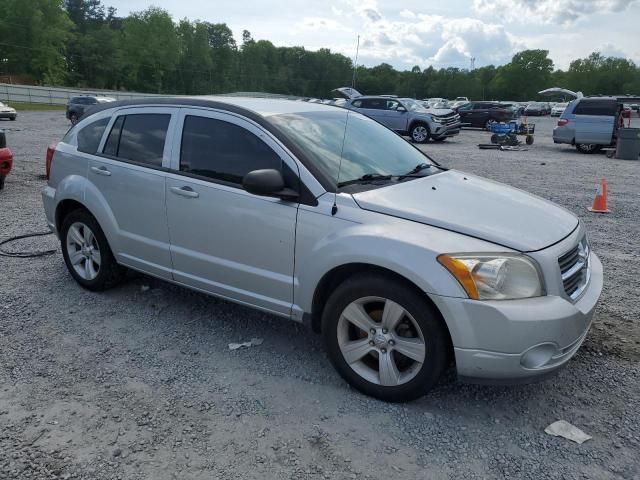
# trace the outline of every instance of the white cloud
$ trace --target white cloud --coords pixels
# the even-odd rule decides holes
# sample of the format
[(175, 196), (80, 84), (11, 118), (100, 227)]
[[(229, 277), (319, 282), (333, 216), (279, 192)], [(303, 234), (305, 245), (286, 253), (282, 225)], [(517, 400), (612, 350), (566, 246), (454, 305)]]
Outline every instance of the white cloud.
[(533, 22), (549, 24), (570, 24), (590, 15), (623, 12), (631, 6), (639, 3), (639, 0), (473, 0), (473, 8), (479, 15), (491, 18), (499, 18), (521, 23), (529, 23)]

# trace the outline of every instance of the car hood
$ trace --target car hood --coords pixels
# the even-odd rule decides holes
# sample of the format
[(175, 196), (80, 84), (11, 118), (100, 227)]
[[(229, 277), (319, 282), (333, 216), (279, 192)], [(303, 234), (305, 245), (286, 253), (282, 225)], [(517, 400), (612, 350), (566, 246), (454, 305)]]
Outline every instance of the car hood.
[(390, 186), (353, 194), (355, 200), (361, 208), (461, 233), (524, 252), (539, 250), (558, 242), (570, 234), (578, 226), (578, 219), (570, 212), (548, 201), (518, 189), (485, 179), (453, 170), (415, 180), (407, 181)]
[(437, 116), (447, 116), (455, 113), (452, 109), (446, 108), (430, 108), (423, 112), (418, 112), (421, 113), (426, 113), (431, 114)]

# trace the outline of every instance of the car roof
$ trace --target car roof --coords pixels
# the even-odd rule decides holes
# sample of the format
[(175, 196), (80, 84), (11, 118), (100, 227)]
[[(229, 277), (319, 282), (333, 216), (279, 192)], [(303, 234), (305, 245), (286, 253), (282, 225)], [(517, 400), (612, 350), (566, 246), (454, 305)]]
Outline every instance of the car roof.
[(126, 106), (130, 107), (160, 105), (174, 105), (186, 107), (192, 106), (197, 107), (219, 108), (236, 111), (236, 113), (244, 113), (248, 111), (263, 117), (281, 114), (289, 114), (324, 111), (333, 112), (344, 109), (335, 106), (296, 100), (226, 96), (176, 96), (174, 97), (151, 97), (128, 100), (123, 100), (101, 104), (96, 108), (92, 109), (93, 112)]

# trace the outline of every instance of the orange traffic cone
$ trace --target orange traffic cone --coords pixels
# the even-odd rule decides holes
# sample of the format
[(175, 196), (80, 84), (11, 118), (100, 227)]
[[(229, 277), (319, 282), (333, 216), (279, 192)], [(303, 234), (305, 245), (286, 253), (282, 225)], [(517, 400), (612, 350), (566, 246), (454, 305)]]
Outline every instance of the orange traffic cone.
[(610, 213), (610, 211), (607, 207), (607, 183), (605, 179), (606, 178), (602, 178), (595, 195), (592, 206), (587, 208), (590, 211), (596, 213)]

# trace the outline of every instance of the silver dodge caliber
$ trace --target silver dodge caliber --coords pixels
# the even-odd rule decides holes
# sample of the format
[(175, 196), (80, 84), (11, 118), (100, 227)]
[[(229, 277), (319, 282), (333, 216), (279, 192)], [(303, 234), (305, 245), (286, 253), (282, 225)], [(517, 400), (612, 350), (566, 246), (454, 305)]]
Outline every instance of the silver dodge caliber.
[(345, 380), (364, 393), (390, 402), (416, 399), (432, 388), (445, 368), (453, 362), (460, 380), (511, 383), (543, 378), (568, 363), (586, 337), (603, 284), (602, 264), (590, 249), (584, 226), (569, 212), (545, 200), (516, 189), (441, 166), (392, 131), (366, 116), (342, 108), (287, 100), (222, 97), (180, 97), (109, 103), (88, 112), (47, 155), (48, 185), (42, 194), (49, 226), (60, 238), (65, 263), (77, 283), (90, 290), (102, 290), (120, 281), (127, 268), (304, 323), (322, 335), (332, 363)]

